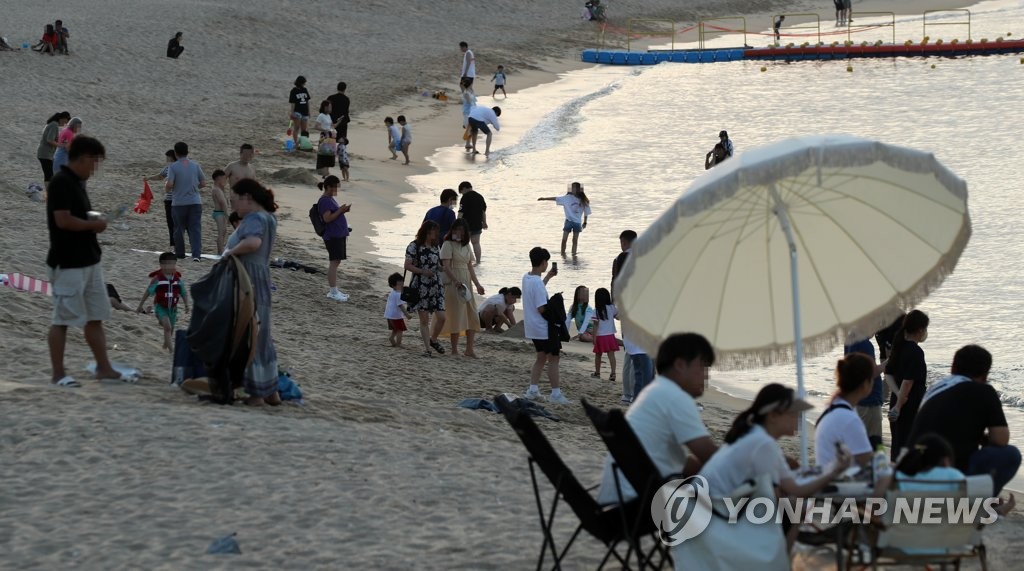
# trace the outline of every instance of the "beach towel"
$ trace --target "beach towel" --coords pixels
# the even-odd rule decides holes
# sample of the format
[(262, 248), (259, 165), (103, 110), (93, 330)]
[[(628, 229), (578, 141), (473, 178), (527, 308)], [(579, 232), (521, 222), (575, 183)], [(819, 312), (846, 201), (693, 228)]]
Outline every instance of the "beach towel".
[(0, 284), (21, 291), (32, 293), (37, 293), (52, 297), (51, 284), (47, 281), (27, 276), (20, 273), (13, 273), (11, 274), (0, 274)]
[(234, 388), (241, 386), (244, 372), (255, 356), (258, 330), (253, 287), (248, 273), (240, 260), (234, 256), (227, 256), (214, 266), (207, 275), (196, 281), (190, 288), (193, 302), (193, 313), (187, 335), (188, 344), (207, 367), (211, 398), (215, 403), (230, 404), (234, 401)]
[(150, 207), (153, 197), (148, 181), (144, 180), (144, 187), (140, 197), (133, 208), (134, 212), (141, 214), (147, 213)]
[[(524, 413), (532, 417), (542, 417), (554, 421), (561, 421), (560, 417), (548, 411), (542, 406), (535, 402), (514, 394), (505, 393), (494, 397), (495, 404), (500, 399), (510, 408)], [(479, 399), (481, 402), (477, 408), (485, 408), (483, 402), (497, 412), (497, 406), (483, 399)], [(467, 399), (462, 402), (472, 401), (477, 399)], [(487, 408), (487, 410), (492, 410), (491, 408)]]

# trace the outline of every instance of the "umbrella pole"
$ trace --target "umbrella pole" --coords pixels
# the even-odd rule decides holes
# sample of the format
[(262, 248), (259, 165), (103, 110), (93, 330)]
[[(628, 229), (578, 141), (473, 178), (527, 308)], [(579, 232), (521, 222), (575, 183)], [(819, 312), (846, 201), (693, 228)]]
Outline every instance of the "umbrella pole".
[[(786, 208), (774, 185), (771, 185), (770, 190), (774, 203), (773, 212), (779, 220), (782, 229), (787, 241), (790, 259), (791, 287), (792, 296), (794, 339), (798, 397), (802, 399), (806, 396), (803, 377), (803, 352), (801, 319), (799, 298), (798, 261), (796, 245)], [(807, 434), (807, 423), (805, 413), (800, 412), (800, 458), (801, 466), (805, 468), (809, 466)]]

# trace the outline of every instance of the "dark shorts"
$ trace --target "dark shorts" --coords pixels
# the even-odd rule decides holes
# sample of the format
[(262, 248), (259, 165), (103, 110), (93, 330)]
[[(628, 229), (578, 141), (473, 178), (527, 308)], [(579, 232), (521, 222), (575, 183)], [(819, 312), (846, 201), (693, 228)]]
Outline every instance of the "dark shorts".
[(404, 319), (387, 319), (388, 329), (392, 331), (406, 331), (407, 329)]
[(335, 155), (328, 155), (318, 154), (316, 160), (316, 169), (329, 168), (335, 166)]
[(542, 340), (533, 339), (533, 343), (537, 353), (543, 353), (554, 356), (559, 356), (561, 348), (561, 341), (549, 339)]
[(491, 133), (486, 123), (473, 118), (469, 118), (468, 122), (473, 132), (479, 131), (489, 135)]
[(472, 87), (475, 78), (473, 77), (463, 76), (461, 79), (463, 84), (464, 84), (468, 87)]
[(326, 248), (328, 252), (330, 261), (338, 261), (347, 259), (347, 250), (346, 246), (347, 238), (333, 238), (324, 240)]

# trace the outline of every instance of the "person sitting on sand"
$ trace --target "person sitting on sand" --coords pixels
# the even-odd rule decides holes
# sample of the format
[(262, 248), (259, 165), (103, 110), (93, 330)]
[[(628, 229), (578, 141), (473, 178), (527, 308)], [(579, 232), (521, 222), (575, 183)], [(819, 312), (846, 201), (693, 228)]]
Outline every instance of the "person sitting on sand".
[(714, 166), (722, 162), (728, 158), (725, 148), (721, 143), (715, 145), (713, 150), (707, 153), (705, 160), (705, 169), (708, 170)]
[(596, 324), (593, 320), (595, 315), (595, 311), (593, 307), (589, 306), (589, 290), (585, 285), (580, 285), (575, 289), (573, 300), (567, 313), (566, 330), (572, 332), (570, 325), (575, 325), (578, 334), (573, 338), (586, 343), (593, 343)]
[(122, 299), (115, 287), (110, 283), (105, 283), (109, 301), (112, 308), (125, 311), (135, 311), (131, 307), (123, 303)]
[(167, 46), (166, 57), (176, 59), (182, 54), (185, 49), (181, 44), (183, 33), (178, 31), (173, 38), (169, 41)]
[(497, 294), (486, 299), (478, 308), (481, 326), (484, 330), (499, 333), (503, 332), (503, 324), (509, 329), (516, 325), (515, 310), (515, 303), (523, 296), (520, 288), (514, 286), (500, 289)]
[(154, 299), (154, 314), (164, 330), (164, 340), (163, 349), (172, 350), (172, 343), (177, 317), (177, 306), (180, 299), (184, 304), (186, 314), (190, 311), (185, 285), (176, 267), (177, 261), (176, 255), (172, 252), (164, 252), (159, 257), (159, 269), (148, 274), (151, 280), (143, 297), (137, 309), (137, 313), (144, 313), (144, 303), (152, 295)]
[(48, 53), (54, 56), (56, 47), (57, 37), (55, 30), (52, 24), (47, 24), (44, 29), (44, 33), (41, 39), (31, 47), (31, 49), (40, 53)]
[(62, 20), (57, 19), (55, 22), (54, 26), (56, 37), (55, 50), (57, 53), (61, 53), (65, 55), (69, 55), (68, 42), (70, 35), (68, 28), (64, 26)]
[(9, 43), (6, 37), (0, 36), (0, 51), (17, 51), (20, 49), (13, 46)]

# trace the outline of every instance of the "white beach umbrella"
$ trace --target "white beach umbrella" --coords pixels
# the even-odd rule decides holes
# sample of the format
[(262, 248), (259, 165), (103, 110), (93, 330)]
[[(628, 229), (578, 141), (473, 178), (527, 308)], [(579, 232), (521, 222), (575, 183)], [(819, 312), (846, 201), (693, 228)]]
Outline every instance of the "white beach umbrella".
[[(804, 396), (802, 364), (804, 353), (821, 354), (848, 338), (863, 338), (891, 322), (902, 311), (917, 304), (952, 271), (970, 236), (966, 183), (927, 153), (850, 136), (830, 135), (790, 139), (748, 151), (717, 166), (694, 181), (690, 188), (638, 238), (615, 284), (616, 304), (622, 314), (624, 335), (653, 354), (661, 340), (674, 332), (693, 331), (705, 335), (716, 348), (716, 366), (735, 369), (796, 361), (798, 392)], [(806, 430), (801, 430), (802, 462), (806, 464)]]

